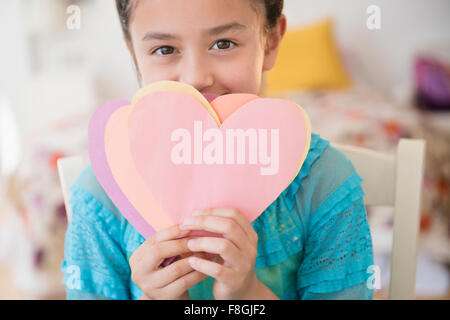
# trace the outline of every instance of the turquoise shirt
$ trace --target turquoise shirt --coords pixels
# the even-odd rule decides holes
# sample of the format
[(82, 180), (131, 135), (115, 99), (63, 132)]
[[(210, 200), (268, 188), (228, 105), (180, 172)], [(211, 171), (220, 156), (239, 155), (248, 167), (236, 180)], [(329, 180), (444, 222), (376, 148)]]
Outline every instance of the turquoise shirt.
[[(368, 268), (373, 265), (372, 241), (363, 200), (362, 180), (346, 156), (316, 134), (312, 134), (310, 150), (298, 175), (282, 193), (252, 224), (258, 235), (258, 248), (255, 269), (256, 276), (281, 299), (373, 299), (373, 290), (369, 284), (372, 275)], [(65, 255), (62, 266), (68, 299), (139, 299), (143, 292), (132, 282), (129, 258), (145, 240), (123, 216), (103, 190), (89, 164), (71, 187), (72, 195), (70, 200), (72, 215), (65, 237)], [(190, 299), (214, 299), (212, 292), (213, 278), (209, 277), (189, 289)]]

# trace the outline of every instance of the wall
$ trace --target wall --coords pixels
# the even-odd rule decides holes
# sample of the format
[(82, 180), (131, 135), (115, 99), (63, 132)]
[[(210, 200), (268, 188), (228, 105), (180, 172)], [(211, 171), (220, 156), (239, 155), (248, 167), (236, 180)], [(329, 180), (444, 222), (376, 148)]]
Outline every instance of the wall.
[[(448, 16), (450, 9), (450, 0), (434, 0), (430, 1), (418, 0), (324, 0), (315, 1), (305, 0), (285, 0), (285, 13), (287, 17), (289, 29), (313, 22), (327, 16), (335, 17), (336, 24), (336, 37), (341, 48), (356, 54), (373, 83), (400, 98), (408, 93), (411, 79), (411, 66), (415, 52), (421, 49), (444, 42), (448, 45), (450, 44), (450, 20)], [(366, 10), (369, 5), (378, 5), (381, 10), (381, 30), (369, 30), (366, 26), (366, 21), (368, 17)]]

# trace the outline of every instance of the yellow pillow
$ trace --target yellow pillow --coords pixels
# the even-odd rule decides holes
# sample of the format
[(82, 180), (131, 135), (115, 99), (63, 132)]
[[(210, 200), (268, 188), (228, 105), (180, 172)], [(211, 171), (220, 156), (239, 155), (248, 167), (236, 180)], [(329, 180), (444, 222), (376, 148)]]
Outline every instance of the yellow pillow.
[(333, 22), (330, 18), (310, 26), (287, 31), (281, 43), (276, 63), (274, 67), (265, 73), (265, 94), (272, 95), (288, 91), (307, 89), (325, 89), (344, 88), (351, 85), (350, 77), (346, 71), (334, 41), (333, 32)]

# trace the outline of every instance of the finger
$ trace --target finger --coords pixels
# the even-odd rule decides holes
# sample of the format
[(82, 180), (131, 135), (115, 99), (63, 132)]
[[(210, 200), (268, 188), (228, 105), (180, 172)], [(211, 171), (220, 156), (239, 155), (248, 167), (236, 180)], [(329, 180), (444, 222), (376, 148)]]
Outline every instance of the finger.
[(179, 239), (187, 236), (190, 233), (185, 230), (180, 229), (178, 224), (177, 224), (165, 229), (160, 231), (156, 233), (149, 238), (148, 245), (150, 245), (161, 242), (171, 240)]
[(166, 287), (159, 289), (163, 296), (169, 297), (178, 296), (182, 294), (190, 288), (207, 278), (207, 275), (197, 271), (193, 271), (179, 278), (166, 286)]
[[(156, 289), (165, 287), (174, 281), (183, 276), (189, 273), (195, 271), (190, 265), (187, 258), (182, 258), (178, 255), (178, 260), (166, 267), (157, 270), (153, 272), (146, 276), (146, 282), (151, 283), (151, 287)], [(200, 258), (208, 259), (208, 254), (202, 252), (198, 252), (194, 253), (190, 252), (188, 257), (193, 256)]]
[(188, 241), (188, 245), (189, 249), (195, 252), (205, 252), (217, 254), (234, 267), (238, 267), (240, 261), (244, 260), (239, 250), (230, 240), (222, 238), (208, 237), (199, 237), (201, 238), (192, 239)]
[(257, 234), (253, 228), (251, 224), (243, 214), (238, 210), (234, 208), (209, 208), (211, 209), (200, 210), (194, 211), (193, 216), (204, 215), (211, 215), (229, 218), (237, 222), (244, 231), (248, 238), (252, 240), (255, 243), (257, 243)]
[(189, 262), (192, 268), (219, 281), (219, 282), (223, 282), (232, 281), (233, 277), (233, 270), (223, 265), (195, 257), (189, 257)]
[(165, 267), (169, 265), (174, 262), (193, 255), (197, 255), (202, 254), (202, 258), (204, 258), (208, 260), (212, 260), (218, 256), (217, 254), (207, 253), (203, 252), (199, 253), (195, 253), (190, 251), (189, 252), (183, 253), (181, 255), (174, 257), (170, 258), (166, 258), (161, 265), (163, 267)]
[(130, 263), (139, 263), (143, 256), (145, 256), (148, 250), (153, 244), (164, 241), (182, 238), (188, 235), (189, 231), (180, 229), (178, 224), (165, 229), (160, 231), (147, 238), (145, 242), (140, 246), (136, 250), (133, 254), (130, 259)]
[(140, 268), (144, 268), (148, 270), (156, 270), (160, 266), (164, 259), (182, 254), (190, 251), (187, 245), (188, 238), (184, 238), (180, 239), (158, 242), (149, 247), (146, 253), (142, 259), (140, 263), (144, 265)]
[(228, 218), (209, 215), (202, 216), (191, 217), (184, 220), (181, 228), (184, 228), (188, 230), (203, 230), (211, 232), (216, 233), (222, 234), (225, 238), (231, 240), (235, 246), (244, 251), (248, 246), (249, 239), (241, 227), (233, 220)]
[(188, 258), (184, 258), (177, 261), (168, 266), (158, 270), (154, 272), (151, 276), (153, 280), (153, 284), (155, 288), (161, 288), (165, 287), (183, 276), (193, 271), (194, 271), (189, 263)]

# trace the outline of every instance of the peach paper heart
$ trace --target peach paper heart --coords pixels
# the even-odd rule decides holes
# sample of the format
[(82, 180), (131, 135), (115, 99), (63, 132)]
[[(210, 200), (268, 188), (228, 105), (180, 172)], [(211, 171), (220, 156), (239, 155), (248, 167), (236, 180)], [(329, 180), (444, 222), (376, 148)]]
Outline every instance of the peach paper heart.
[[(210, 103), (194, 89), (189, 92), (178, 88), (175, 83), (176, 90), (162, 88), (140, 92), (130, 105), (122, 102), (104, 112), (102, 117), (93, 117), (90, 126), (90, 154), (94, 172), (108, 195), (125, 217), (146, 238), (155, 231), (161, 230), (181, 221), (196, 209), (219, 207), (233, 207), (239, 209), (251, 223), (273, 202), (298, 174), (309, 148), (310, 138), (310, 126), (308, 117), (298, 105), (282, 99), (266, 99), (247, 94), (235, 94), (220, 96)], [(235, 133), (240, 129), (243, 133), (256, 132), (258, 142), (253, 145), (257, 150), (250, 149), (248, 140), (243, 151), (244, 163), (238, 163), (239, 148), (227, 148), (232, 140), (226, 139), (228, 130)], [(174, 162), (174, 149), (182, 141), (174, 139), (177, 130), (191, 135), (191, 163)], [(275, 135), (273, 130), (278, 130), (278, 162), (275, 166), (267, 161)], [(222, 134), (223, 158), (225, 163), (227, 150), (234, 150), (235, 163), (221, 164), (215, 151), (220, 150), (220, 134)], [(264, 140), (267, 144), (265, 152), (261, 151)], [(184, 161), (189, 157), (180, 152)], [(100, 128), (93, 134), (96, 123)], [(254, 158), (250, 162), (250, 152)]]

